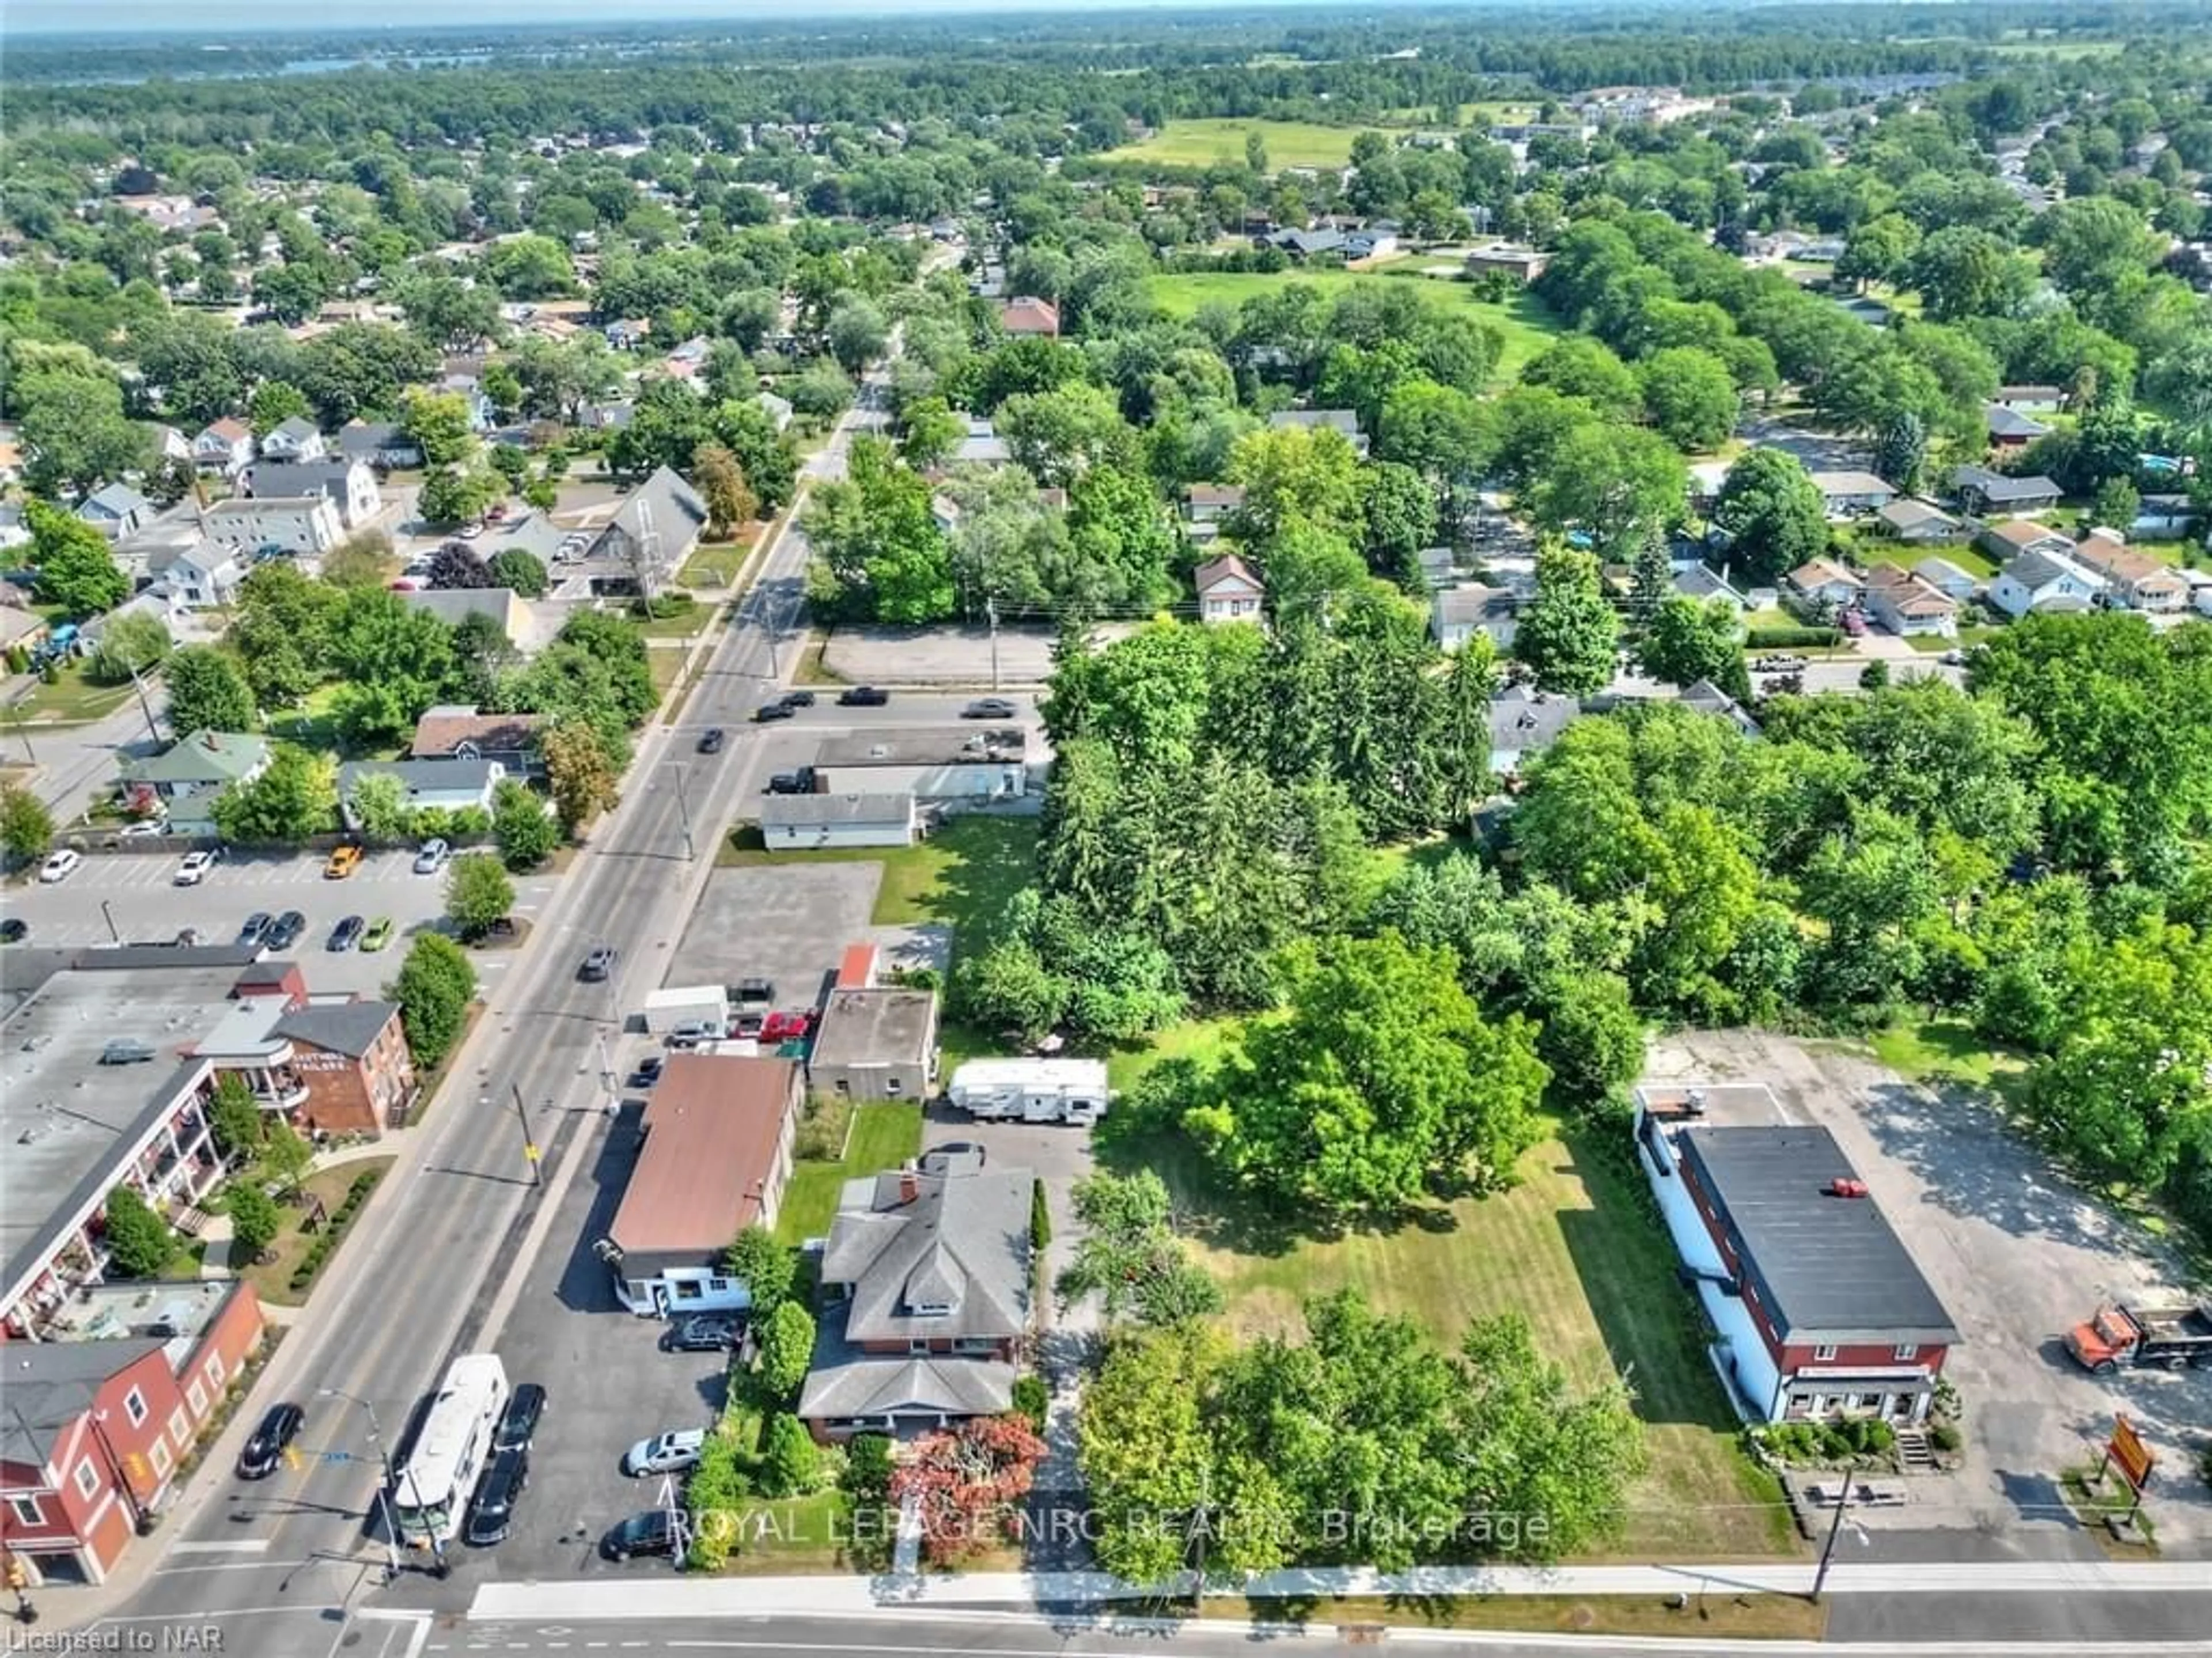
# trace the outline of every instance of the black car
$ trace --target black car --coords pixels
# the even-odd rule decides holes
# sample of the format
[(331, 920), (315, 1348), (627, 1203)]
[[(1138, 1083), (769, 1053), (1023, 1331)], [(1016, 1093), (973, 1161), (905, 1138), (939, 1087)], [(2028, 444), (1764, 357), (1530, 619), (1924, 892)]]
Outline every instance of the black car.
[(861, 685), (850, 688), (840, 695), (837, 701), (841, 706), (859, 707), (876, 707), (886, 705), (890, 699), (889, 691), (867, 685)]
[(340, 952), (352, 949), (366, 929), (366, 919), (357, 914), (343, 917), (333, 929), (327, 944), (327, 949), (333, 952)]
[(696, 744), (697, 752), (703, 754), (713, 754), (720, 752), (724, 747), (726, 738), (726, 732), (722, 727), (710, 728), (702, 734)]
[(19, 917), (9, 917), (0, 920), (0, 944), (12, 944), (20, 942), (28, 935), (28, 925)]
[(658, 1084), (664, 1069), (665, 1059), (660, 1055), (652, 1055), (641, 1060), (629, 1081), (629, 1086), (639, 1089), (650, 1089)]
[(304, 1426), (304, 1413), (298, 1405), (287, 1402), (271, 1407), (242, 1450), (235, 1469), (239, 1479), (257, 1481), (268, 1477), (276, 1470), (286, 1450)]
[(802, 767), (793, 771), (773, 774), (765, 791), (773, 795), (797, 795), (814, 793), (814, 772), (812, 767)]
[(266, 912), (255, 912), (248, 916), (240, 929), (237, 940), (240, 945), (258, 946), (265, 943), (269, 933), (274, 926), (274, 918)]
[(817, 699), (816, 693), (811, 690), (798, 689), (787, 692), (779, 700), (785, 706), (794, 709), (811, 708), (816, 705)]
[(1018, 712), (1016, 705), (1006, 698), (989, 697), (970, 701), (963, 708), (961, 718), (970, 720), (1008, 720), (1015, 717)]
[(678, 1352), (726, 1351), (737, 1346), (744, 1327), (739, 1320), (726, 1315), (698, 1315), (672, 1327), (662, 1340), (665, 1351)]
[(733, 999), (739, 1004), (765, 1007), (773, 1005), (776, 999), (775, 983), (763, 978), (747, 978), (739, 980), (734, 987)]
[(262, 943), (265, 948), (274, 950), (286, 950), (297, 942), (305, 931), (307, 921), (303, 914), (292, 909), (280, 915), (264, 937)]
[(678, 1517), (667, 1509), (651, 1509), (635, 1514), (610, 1529), (600, 1540), (599, 1552), (605, 1559), (620, 1562), (636, 1557), (671, 1555), (680, 1552), (681, 1527)]
[(547, 1394), (543, 1386), (534, 1383), (521, 1383), (513, 1390), (507, 1410), (495, 1432), (495, 1449), (504, 1452), (528, 1447), (545, 1408)]
[(528, 1485), (528, 1450), (520, 1446), (499, 1452), (481, 1479), (469, 1510), (464, 1534), (466, 1543), (471, 1547), (489, 1547), (504, 1540), (508, 1534), (515, 1503)]
[(589, 982), (603, 981), (609, 978), (617, 959), (617, 952), (610, 946), (599, 945), (590, 950), (580, 965), (578, 976), (582, 981)]
[(766, 723), (788, 720), (794, 717), (796, 710), (781, 702), (763, 705), (756, 708), (751, 717), (755, 723)]

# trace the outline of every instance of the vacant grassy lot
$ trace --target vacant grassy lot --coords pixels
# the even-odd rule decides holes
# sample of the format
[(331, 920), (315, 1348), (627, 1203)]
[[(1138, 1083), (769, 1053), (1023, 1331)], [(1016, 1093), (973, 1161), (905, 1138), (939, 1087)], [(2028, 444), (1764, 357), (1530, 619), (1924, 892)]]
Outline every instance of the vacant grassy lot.
[(1998, 573), (1996, 562), (1967, 542), (1942, 546), (1914, 546), (1869, 536), (1854, 544), (1855, 556), (1863, 564), (1895, 566), (1909, 569), (1930, 557), (1939, 557), (1983, 580), (1992, 578)]
[(1256, 131), (1262, 139), (1268, 167), (1340, 167), (1349, 160), (1352, 141), (1361, 128), (1327, 126), (1310, 123), (1230, 118), (1194, 118), (1173, 120), (1147, 139), (1108, 152), (1102, 159), (1111, 161), (1147, 161), (1170, 166), (1203, 167), (1223, 161), (1240, 166), (1245, 162), (1247, 135)]
[[(1294, 1331), (1305, 1299), (1348, 1285), (1361, 1288), (1376, 1307), (1418, 1319), (1443, 1347), (1455, 1346), (1473, 1321), (1510, 1310), (1528, 1316), (1541, 1346), (1584, 1386), (1627, 1374), (1647, 1429), (1652, 1468), (1631, 1494), (1616, 1558), (1659, 1561), (1789, 1553), (1792, 1534), (1774, 1485), (1740, 1455), (1734, 1420), (1707, 1363), (1692, 1313), (1674, 1278), (1674, 1260), (1625, 1146), (1578, 1131), (1545, 1141), (1522, 1159), (1520, 1184), (1506, 1193), (1451, 1201), (1389, 1229), (1354, 1229), (1335, 1236), (1296, 1236), (1256, 1208), (1211, 1187), (1181, 1135), (1127, 1125), (1118, 1139), (1109, 1130), (1101, 1158), (1117, 1166), (1155, 1168), (1170, 1182), (1200, 1260), (1224, 1286), (1230, 1326), (1243, 1337)], [(1218, 1050), (1226, 1026), (1194, 1023), (1169, 1031), (1162, 1057), (1204, 1057)], [(1115, 1062), (1115, 1084), (1125, 1086), (1149, 1066), (1130, 1055)]]
[(732, 838), (718, 858), (726, 866), (775, 866), (801, 862), (872, 862), (883, 865), (883, 874), (871, 920), (878, 926), (938, 923), (950, 925), (966, 949), (993, 935), (1002, 924), (1008, 903), (1034, 878), (1036, 835), (1036, 819), (971, 815), (955, 818), (927, 840), (905, 848), (842, 848), (815, 852), (769, 853), (757, 841), (757, 834)]
[(1509, 380), (1563, 328), (1560, 322), (1535, 295), (1523, 293), (1504, 305), (1481, 301), (1471, 284), (1425, 277), (1410, 270), (1395, 275), (1323, 270), (1315, 271), (1180, 273), (1150, 278), (1152, 296), (1163, 310), (1179, 316), (1191, 314), (1210, 301), (1235, 305), (1291, 282), (1305, 282), (1328, 294), (1341, 285), (1398, 282), (1419, 282), (1433, 302), (1461, 307), (1500, 331), (1504, 343), (1496, 373), (1500, 380)]
[(836, 1161), (805, 1161), (796, 1163), (778, 1218), (778, 1236), (794, 1246), (810, 1237), (826, 1235), (836, 1210), (838, 1195), (846, 1180), (892, 1168), (919, 1152), (923, 1126), (921, 1105), (912, 1102), (861, 1104), (854, 1108), (843, 1157)]
[[(30, 693), (11, 705), (9, 719), (12, 722), (66, 724), (93, 721), (106, 717), (134, 695), (128, 682), (118, 687), (93, 684), (86, 677), (84, 662), (76, 659), (58, 666), (54, 683), (37, 683)], [(156, 693), (149, 688), (149, 697)]]

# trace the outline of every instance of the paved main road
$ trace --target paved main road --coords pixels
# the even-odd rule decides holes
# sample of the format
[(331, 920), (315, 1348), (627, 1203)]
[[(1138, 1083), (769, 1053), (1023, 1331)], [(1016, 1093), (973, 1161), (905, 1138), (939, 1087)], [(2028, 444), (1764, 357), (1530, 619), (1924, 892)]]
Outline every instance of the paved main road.
[[(601, 823), (540, 914), (531, 947), (489, 993), (486, 1016), (398, 1171), (364, 1215), (341, 1278), (299, 1320), (233, 1426), (209, 1451), (152, 1555), (125, 1565), (135, 1575), (153, 1569), (118, 1612), (145, 1624), (221, 1618), (230, 1658), (288, 1658), (325, 1649), (331, 1625), (307, 1626), (295, 1607), (325, 1621), (374, 1594), (384, 1564), (384, 1540), (369, 1518), (377, 1490), (370, 1412), (318, 1390), (338, 1388), (365, 1399), (387, 1446), (400, 1438), (453, 1353), (494, 1346), (536, 1240), (531, 1223), (545, 1198), (532, 1181), (510, 1099), (517, 1089), (533, 1114), (549, 1187), (556, 1187), (585, 1125), (599, 1121), (600, 1042), (660, 976), (713, 858), (711, 830), (696, 835), (696, 857), (686, 858), (686, 830), (729, 821), (750, 769), (736, 754), (699, 757), (682, 732), (657, 728), (643, 737), (622, 805)], [(749, 619), (720, 637), (686, 723), (738, 725), (769, 680), (769, 642), (762, 623)], [(320, 1454), (298, 1472), (246, 1489), (226, 1477), (240, 1442), (262, 1407), (282, 1397), (307, 1407), (307, 1449)], [(767, 612), (785, 629), (777, 664), (788, 667), (808, 548), (795, 526), (781, 536), (763, 561), (762, 585), (784, 601)], [(880, 386), (873, 386), (805, 471), (810, 481), (837, 473), (854, 430), (881, 423)], [(46, 1592), (41, 1600), (52, 1623), (105, 1625), (113, 1590)], [(616, 981), (584, 985), (574, 976), (582, 947), (603, 940), (623, 952)], [(459, 1582), (442, 1591), (459, 1605)]]

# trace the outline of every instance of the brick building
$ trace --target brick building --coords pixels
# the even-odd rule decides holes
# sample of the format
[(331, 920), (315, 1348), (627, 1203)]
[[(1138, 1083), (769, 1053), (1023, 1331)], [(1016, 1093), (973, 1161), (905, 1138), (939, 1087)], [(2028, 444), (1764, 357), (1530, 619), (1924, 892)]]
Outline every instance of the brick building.
[(222, 1419), (229, 1391), (262, 1343), (264, 1321), (250, 1284), (226, 1280), (112, 1285), (84, 1292), (70, 1303), (68, 1322), (39, 1342), (6, 1342), (7, 1408), (0, 1413), (0, 1543), (36, 1584), (100, 1583), (112, 1571), (131, 1540), (161, 1509), (190, 1451)]

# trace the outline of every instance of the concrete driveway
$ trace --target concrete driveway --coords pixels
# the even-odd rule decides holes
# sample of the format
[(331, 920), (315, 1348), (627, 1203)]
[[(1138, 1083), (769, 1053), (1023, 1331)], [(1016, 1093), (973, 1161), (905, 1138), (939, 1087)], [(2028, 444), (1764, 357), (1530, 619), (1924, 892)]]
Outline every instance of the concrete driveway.
[(2064, 1352), (2060, 1336), (2104, 1298), (2169, 1295), (2187, 1279), (2153, 1241), (2062, 1176), (1974, 1090), (1916, 1085), (1843, 1044), (1806, 1043), (1760, 1031), (1685, 1032), (1654, 1043), (1646, 1072), (1660, 1079), (1765, 1082), (1793, 1121), (1826, 1125), (1835, 1134), (1965, 1337), (1950, 1352), (1945, 1374), (1960, 1392), (1969, 1446), (1963, 1471), (1911, 1481), (1911, 1502), (1881, 1522), (1900, 1529), (1974, 1532), (2061, 1553), (2094, 1549), (2059, 1504), (2056, 1479), (2063, 1470), (2096, 1461), (2117, 1410), (2131, 1415), (2163, 1462), (2147, 1508), (2166, 1553), (2212, 1554), (2212, 1495), (2191, 1471), (2212, 1426), (2212, 1373), (2126, 1372), (2112, 1379), (2088, 1376)]

